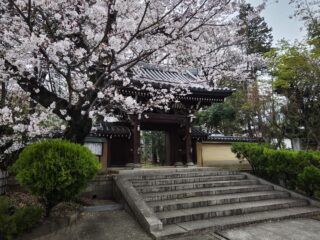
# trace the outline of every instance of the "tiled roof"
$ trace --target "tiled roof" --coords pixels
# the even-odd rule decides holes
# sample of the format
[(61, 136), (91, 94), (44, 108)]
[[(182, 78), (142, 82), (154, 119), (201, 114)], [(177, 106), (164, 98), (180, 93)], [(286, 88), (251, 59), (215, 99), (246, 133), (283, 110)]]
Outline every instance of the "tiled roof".
[(172, 84), (191, 84), (189, 83), (199, 82), (200, 80), (199, 78), (188, 71), (182, 72), (175, 71), (159, 67), (153, 66), (149, 64), (140, 64), (139, 67), (133, 69), (134, 74), (139, 80), (152, 81), (165, 83)]
[(213, 136), (211, 135), (210, 137), (209, 135), (207, 140), (211, 142), (261, 142), (261, 139), (259, 138), (253, 138), (238, 136)]
[(192, 138), (202, 140), (206, 140), (208, 138), (208, 134), (200, 128), (198, 127), (193, 127), (192, 130), (191, 134)]
[(132, 69), (133, 79), (143, 83), (151, 83), (160, 84), (163, 86), (179, 86), (186, 87), (193, 91), (199, 91), (225, 93), (230, 93), (233, 91), (228, 88), (216, 88), (210, 87), (206, 81), (202, 79), (196, 74), (194, 70), (177, 71), (167, 68), (169, 67), (157, 66), (153, 65), (144, 63), (140, 63), (138, 66)]
[(106, 137), (110, 138), (115, 137), (122, 137), (127, 138), (131, 136), (131, 132), (129, 127), (125, 126), (113, 125), (111, 125), (107, 123), (101, 123), (101, 124), (94, 126), (90, 133), (90, 136), (101, 137)]

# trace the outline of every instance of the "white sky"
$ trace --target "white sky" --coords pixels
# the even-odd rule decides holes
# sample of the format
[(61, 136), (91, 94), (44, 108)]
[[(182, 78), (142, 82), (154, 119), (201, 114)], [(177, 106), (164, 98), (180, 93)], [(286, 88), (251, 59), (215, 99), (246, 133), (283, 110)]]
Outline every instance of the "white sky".
[[(274, 0), (269, 0), (265, 9), (263, 10), (261, 15), (264, 17), (269, 27), (272, 27), (273, 33), (273, 46), (280, 40), (284, 38), (285, 39), (290, 41), (294, 41), (296, 39), (303, 40), (306, 34), (303, 23), (294, 18), (292, 19), (288, 18), (293, 14), (294, 10), (293, 7), (289, 4), (289, 0), (279, 0), (278, 3)], [(261, 3), (263, 0), (247, 0), (247, 2), (255, 6)]]

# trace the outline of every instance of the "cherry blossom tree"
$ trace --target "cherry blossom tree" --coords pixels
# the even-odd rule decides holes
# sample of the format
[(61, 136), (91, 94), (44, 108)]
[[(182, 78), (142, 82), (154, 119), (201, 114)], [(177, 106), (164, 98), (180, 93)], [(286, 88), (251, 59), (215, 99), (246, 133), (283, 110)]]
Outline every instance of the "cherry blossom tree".
[(308, 24), (311, 24), (312, 22), (319, 21), (320, 11), (320, 1), (318, 0), (290, 0), (290, 2), (289, 3), (294, 6), (295, 9), (294, 16), (299, 18), (301, 20), (305, 21), (307, 25)]
[[(146, 103), (140, 104), (132, 97), (124, 96), (117, 90), (117, 86), (128, 86), (134, 84), (128, 74), (132, 68), (138, 69), (138, 63), (143, 62), (158, 64), (165, 64), (178, 69), (192, 67), (202, 69), (201, 85), (209, 89), (216, 82), (226, 77), (233, 79), (245, 76), (243, 63), (255, 62), (260, 56), (244, 54), (240, 47), (246, 39), (238, 34), (241, 23), (237, 17), (241, 1), (234, 0), (66, 0), (1, 0), (0, 5), (0, 79), (3, 88), (9, 88), (10, 94), (26, 101), (28, 110), (23, 112), (26, 117), (23, 125), (17, 125), (13, 117), (21, 107), (17, 108), (12, 105), (2, 106), (0, 113), (1, 124), (16, 125), (14, 130), (41, 134), (49, 129), (48, 118), (60, 126), (64, 133), (65, 138), (75, 142), (82, 143), (92, 127), (94, 118), (101, 116), (106, 120), (110, 114), (133, 113), (141, 113), (154, 107), (167, 109), (169, 101), (182, 91), (178, 85), (168, 90), (156, 89), (151, 86), (144, 86), (153, 95)], [(36, 112), (31, 109), (29, 102), (35, 108)]]
[(307, 35), (308, 43), (312, 44), (315, 49), (319, 49), (316, 51), (319, 51), (320, 47), (320, 0), (291, 0), (290, 3), (291, 4), (295, 7), (295, 11), (294, 16), (300, 20), (303, 21), (307, 29)]

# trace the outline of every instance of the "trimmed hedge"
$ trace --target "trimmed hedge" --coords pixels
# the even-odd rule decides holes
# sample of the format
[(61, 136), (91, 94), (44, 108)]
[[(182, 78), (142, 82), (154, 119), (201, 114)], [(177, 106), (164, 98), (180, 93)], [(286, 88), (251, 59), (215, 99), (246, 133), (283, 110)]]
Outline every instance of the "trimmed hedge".
[(10, 240), (33, 228), (40, 220), (43, 212), (41, 208), (33, 206), (28, 206), (21, 208), (16, 208), (10, 199), (6, 197), (0, 197), (0, 239)]
[(64, 140), (55, 139), (53, 140), (47, 140), (28, 145), (21, 153), (18, 159), (11, 169), (16, 174), (16, 178), (20, 184), (28, 189), (33, 194), (39, 197), (46, 207), (47, 214), (49, 214), (50, 209), (60, 202), (73, 200), (86, 186), (88, 181), (94, 177), (100, 167), (100, 165), (94, 154), (87, 148), (81, 145), (72, 143)]
[(314, 196), (320, 189), (320, 152), (314, 151), (304, 151), (280, 150), (272, 149), (271, 146), (267, 145), (252, 143), (234, 143), (232, 146), (232, 150), (240, 160), (246, 159), (250, 164), (255, 175), (268, 179), (291, 189), (305, 192), (308, 196)]

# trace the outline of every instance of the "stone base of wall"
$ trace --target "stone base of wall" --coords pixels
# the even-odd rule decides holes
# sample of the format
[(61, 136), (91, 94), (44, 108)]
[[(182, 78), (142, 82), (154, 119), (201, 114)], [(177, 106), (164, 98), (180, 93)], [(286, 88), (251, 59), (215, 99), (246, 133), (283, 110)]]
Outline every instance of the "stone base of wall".
[[(113, 179), (111, 175), (103, 174), (98, 174), (94, 179), (90, 181), (86, 189), (81, 195), (81, 196), (92, 199), (99, 199), (97, 200), (104, 199), (113, 200), (114, 183)], [(10, 176), (8, 180), (7, 189), (9, 191), (17, 191), (26, 192), (26, 190), (20, 186), (16, 180), (13, 176)]]
[(88, 198), (97, 199), (114, 199), (113, 195), (114, 183), (112, 176), (105, 174), (98, 174), (94, 179), (90, 181), (86, 189), (81, 195)]

